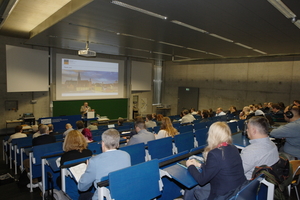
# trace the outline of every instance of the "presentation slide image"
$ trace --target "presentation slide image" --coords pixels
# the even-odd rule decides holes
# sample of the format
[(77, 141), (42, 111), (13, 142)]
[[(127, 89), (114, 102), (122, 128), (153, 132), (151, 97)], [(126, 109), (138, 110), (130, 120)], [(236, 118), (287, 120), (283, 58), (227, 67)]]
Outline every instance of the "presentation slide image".
[(91, 96), (98, 95), (118, 95), (118, 72), (100, 71), (95, 71), (73, 70), (62, 70), (62, 96), (76, 96), (93, 95)]

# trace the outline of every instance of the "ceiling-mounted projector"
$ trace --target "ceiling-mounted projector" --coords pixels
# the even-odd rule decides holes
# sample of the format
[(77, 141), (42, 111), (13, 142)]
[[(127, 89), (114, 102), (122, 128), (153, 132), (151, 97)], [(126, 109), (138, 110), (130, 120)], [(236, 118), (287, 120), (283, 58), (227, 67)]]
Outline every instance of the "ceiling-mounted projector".
[(90, 57), (96, 57), (96, 52), (91, 50), (89, 50), (89, 41), (87, 41), (86, 45), (86, 49), (82, 50), (79, 50), (78, 53), (79, 56)]

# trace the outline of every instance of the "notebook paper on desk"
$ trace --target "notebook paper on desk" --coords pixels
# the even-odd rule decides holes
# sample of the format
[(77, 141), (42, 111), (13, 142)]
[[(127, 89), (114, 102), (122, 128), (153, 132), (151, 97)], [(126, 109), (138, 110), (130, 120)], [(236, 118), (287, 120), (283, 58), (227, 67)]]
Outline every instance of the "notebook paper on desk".
[(84, 173), (86, 171), (87, 165), (86, 163), (83, 163), (79, 164), (75, 166), (69, 168), (69, 170), (72, 174), (76, 181), (79, 182), (79, 181), (81, 177)]

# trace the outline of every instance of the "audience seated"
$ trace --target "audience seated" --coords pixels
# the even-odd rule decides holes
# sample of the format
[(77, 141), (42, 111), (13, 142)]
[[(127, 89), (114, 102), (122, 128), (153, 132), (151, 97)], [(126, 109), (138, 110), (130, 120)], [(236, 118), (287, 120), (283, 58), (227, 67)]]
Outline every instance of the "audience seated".
[(65, 138), (69, 132), (73, 130), (74, 130), (71, 124), (69, 123), (67, 123), (65, 127), (66, 129), (66, 130), (63, 134)]
[(86, 128), (92, 131), (93, 130), (98, 130), (98, 123), (96, 122), (92, 123)]
[[(208, 145), (205, 149), (203, 155), (205, 159), (205, 164), (201, 164), (193, 159), (188, 160), (186, 163), (188, 167), (188, 170), (193, 177), (199, 184), (190, 190), (186, 190), (184, 197), (185, 200), (198, 199), (206, 199), (211, 200), (224, 195), (234, 190), (245, 182), (246, 180), (244, 173), (242, 162), (238, 149), (232, 144), (231, 132), (229, 126), (224, 122), (216, 122), (210, 126), (207, 139)], [(200, 173), (198, 168), (203, 169)]]
[(152, 128), (156, 126), (157, 126), (156, 122), (152, 121), (152, 114), (147, 114), (146, 119), (146, 123), (145, 121), (146, 128)]
[(169, 117), (163, 117), (162, 121), (161, 130), (157, 133), (159, 134), (155, 134), (155, 138), (158, 139), (166, 137), (171, 137), (169, 136), (173, 137), (178, 134), (179, 134), (177, 130), (177, 129), (174, 128)]
[(162, 123), (163, 115), (162, 114), (158, 114), (157, 117), (156, 122), (157, 126), (160, 126)]
[(295, 106), (300, 106), (300, 100), (294, 100), (293, 103)]
[(265, 116), (264, 112), (261, 110), (260, 109), (260, 105), (259, 104), (255, 104), (253, 107), (253, 110), (255, 114), (255, 116)]
[(189, 112), (190, 111), (186, 109), (182, 111), (183, 116), (181, 120), (181, 124), (183, 124), (192, 123), (195, 119), (193, 115)]
[(145, 122), (143, 121), (136, 121), (135, 124), (135, 129), (137, 133), (138, 134), (133, 135), (127, 143), (127, 145), (131, 145), (141, 143), (145, 143), (145, 145), (148, 141), (156, 139), (153, 133), (147, 131), (145, 126)]
[(190, 112), (192, 115), (197, 115), (199, 113), (194, 109), (196, 108), (192, 108), (191, 107)]
[(216, 116), (221, 116), (226, 115), (225, 111), (224, 113), (223, 110), (220, 106), (219, 108), (217, 108), (215, 117)]
[(239, 114), (239, 113), (236, 108), (235, 106), (231, 106), (229, 109), (229, 113), (227, 114), (233, 114), (234, 116), (238, 116)]
[(51, 136), (54, 132), (54, 128), (53, 124), (47, 124), (47, 125), (49, 128), (49, 133)]
[(120, 117), (119, 117), (117, 122), (118, 126), (123, 126), (124, 120), (125, 122), (124, 118)]
[(289, 123), (271, 131), (270, 136), (277, 138), (285, 138), (285, 143), (283, 149), (279, 149), (287, 154), (289, 154), (291, 159), (300, 159), (300, 136), (299, 132), (300, 128), (300, 107), (292, 105), (287, 107), (286, 107), (284, 115), (285, 120)]
[(90, 192), (86, 192), (82, 193), (79, 199), (89, 200), (91, 199), (96, 200), (98, 199), (97, 182), (100, 182), (101, 178), (107, 176), (110, 172), (118, 170), (124, 168), (131, 166), (130, 156), (127, 152), (120, 150), (116, 150), (119, 146), (120, 136), (118, 131), (114, 129), (107, 129), (102, 135), (102, 153), (88, 160), (87, 168), (85, 172), (81, 177), (78, 183), (78, 189), (81, 191), (85, 191), (89, 190), (91, 186), (94, 186), (96, 190), (94, 194)]
[(247, 127), (247, 134), (250, 140), (250, 144), (242, 150), (241, 155), (245, 175), (248, 180), (250, 180), (255, 167), (263, 165), (271, 166), (279, 160), (279, 156), (278, 151), (276, 146), (270, 139), (268, 135), (269, 126), (270, 126), (268, 121), (265, 117), (259, 116), (255, 116), (248, 120)]
[(86, 139), (86, 140), (88, 143), (93, 141), (92, 136), (92, 134), (90, 130), (86, 128), (84, 128), (84, 123), (80, 120), (76, 122), (77, 130), (83, 134)]
[[(34, 146), (46, 144), (55, 143), (56, 142), (56, 138), (54, 136), (50, 135), (49, 134), (49, 127), (46, 125), (41, 124), (39, 127), (39, 130), (40, 136), (33, 138), (32, 142), (32, 146)], [(24, 167), (28, 174), (29, 170), (30, 166), (29, 159), (25, 159), (23, 163)], [(33, 185), (33, 189), (34, 188), (38, 187), (38, 179), (36, 178), (35, 177), (32, 181)], [(28, 184), (27, 187), (30, 188), (30, 184)]]
[(23, 133), (22, 134), (23, 126), (21, 125), (19, 125), (15, 127), (15, 133), (10, 136), (8, 140), (8, 144), (9, 143), (13, 140), (12, 139), (22, 138), (27, 137), (27, 135)]
[(261, 110), (265, 113), (269, 113), (270, 111), (270, 107), (269, 109), (268, 104), (266, 101), (263, 105), (262, 109)]
[(32, 138), (35, 138), (41, 135), (40, 130), (39, 132), (39, 127), (44, 124), (39, 124), (38, 126), (38, 130), (33, 134)]
[(208, 119), (210, 116), (210, 115), (209, 111), (204, 109), (205, 110), (202, 110), (201, 114), (202, 120), (201, 118), (201, 122), (206, 122), (210, 120)]
[(245, 106), (239, 116), (241, 117), (238, 117), (242, 120), (249, 119), (250, 111), (250, 107), (249, 106)]
[(280, 106), (278, 106), (280, 105), (275, 103), (273, 104), (272, 105), (272, 117), (273, 121), (284, 121), (284, 115), (283, 117), (284, 112), (282, 111)]

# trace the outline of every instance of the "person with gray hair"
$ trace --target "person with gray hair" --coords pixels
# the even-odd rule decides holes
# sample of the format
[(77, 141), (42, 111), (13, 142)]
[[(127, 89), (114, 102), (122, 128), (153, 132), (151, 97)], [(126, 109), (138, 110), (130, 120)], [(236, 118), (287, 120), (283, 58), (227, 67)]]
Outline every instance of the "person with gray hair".
[(250, 144), (242, 150), (241, 155), (245, 175), (248, 180), (250, 180), (255, 167), (263, 165), (271, 166), (276, 163), (279, 159), (279, 154), (276, 146), (270, 139), (268, 135), (268, 131), (270, 126), (268, 121), (265, 117), (259, 116), (254, 116), (248, 120), (247, 127), (247, 134), (250, 140), (249, 139)]
[(69, 123), (68, 122), (65, 126), (66, 130), (63, 134), (65, 138), (69, 132), (73, 130), (74, 130), (71, 124)]
[(83, 191), (78, 199), (83, 199), (88, 200), (92, 199), (94, 200), (98, 199), (98, 190), (97, 186), (94, 194), (90, 192), (83, 192), (88, 190), (92, 185), (96, 186), (98, 181), (100, 183), (101, 178), (107, 176), (111, 172), (131, 166), (131, 162), (130, 155), (126, 152), (121, 150), (117, 150), (118, 146), (119, 148), (120, 135), (118, 131), (114, 129), (107, 129), (102, 135), (102, 153), (89, 159), (88, 162), (87, 168), (85, 172), (81, 177), (78, 183), (78, 190)]
[(46, 125), (41, 125), (40, 124), (39, 129), (40, 136), (37, 137), (32, 140), (32, 146), (34, 146), (46, 144), (52, 143), (56, 142), (56, 138), (54, 136), (50, 135), (49, 134), (49, 127)]

